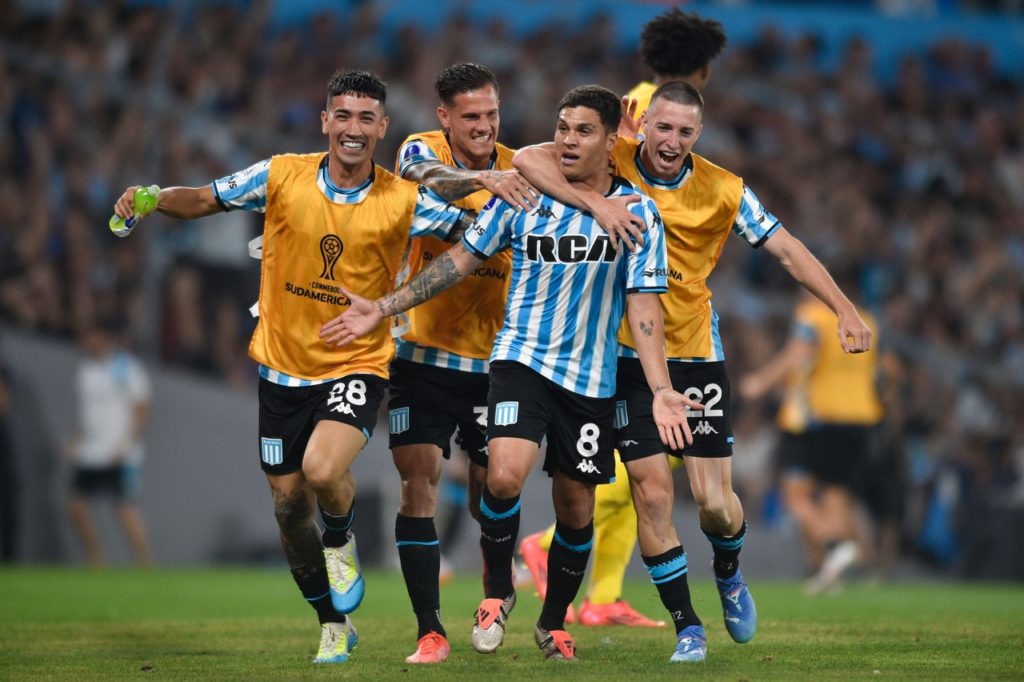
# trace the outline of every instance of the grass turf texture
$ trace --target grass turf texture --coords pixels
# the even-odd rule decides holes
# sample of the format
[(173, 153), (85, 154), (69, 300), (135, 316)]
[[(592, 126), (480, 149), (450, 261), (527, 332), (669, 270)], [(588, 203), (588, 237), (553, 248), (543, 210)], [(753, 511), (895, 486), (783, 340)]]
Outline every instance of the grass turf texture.
[[(532, 640), (540, 603), (532, 594), (521, 594), (502, 648), (488, 657), (474, 652), (468, 640), (473, 614), (480, 597), (479, 577), (461, 577), (442, 589), (443, 616), (454, 649), (447, 663), (439, 666), (409, 666), (403, 659), (414, 650), (415, 625), (402, 580), (398, 572), (367, 572), (367, 597), (354, 617), (362, 639), (349, 664), (316, 666), (310, 663), (320, 636), (315, 616), (283, 569), (112, 570), (100, 571), (47, 568), (0, 569), (0, 679), (44, 678), (85, 680), (133, 677), (236, 679), (285, 679), (326, 677), (448, 679), (454, 675), (495, 679), (573, 678), (666, 679), (680, 676), (730, 680), (795, 679), (1024, 679), (1024, 587), (941, 584), (849, 587), (839, 595), (807, 599), (796, 584), (755, 581), (753, 588), (760, 616), (758, 635), (749, 645), (733, 644), (723, 628), (717, 595), (710, 581), (693, 586), (694, 601), (709, 634), (709, 660), (704, 664), (668, 664), (674, 641), (670, 631), (571, 626), (581, 660), (577, 665), (546, 663)], [(625, 595), (639, 609), (660, 619), (663, 611), (651, 584), (628, 582)]]

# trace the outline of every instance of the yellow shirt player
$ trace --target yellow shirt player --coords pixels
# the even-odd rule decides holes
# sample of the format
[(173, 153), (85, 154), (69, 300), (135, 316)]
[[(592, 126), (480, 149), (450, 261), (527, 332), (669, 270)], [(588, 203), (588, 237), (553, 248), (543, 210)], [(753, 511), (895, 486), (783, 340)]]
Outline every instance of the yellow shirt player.
[[(511, 266), (511, 252), (502, 252), (480, 265), (460, 284), (409, 311), (392, 366), (389, 399), (389, 438), (394, 462), (402, 480), (400, 505), (395, 524), (399, 557), (418, 626), (417, 651), (406, 660), (411, 663), (443, 662), (451, 650), (440, 617), (440, 547), (434, 521), (442, 456), (449, 459), (451, 437), (458, 429), (457, 442), (469, 455), (469, 508), (475, 518), (479, 513), (479, 502), (487, 465), (486, 425), (488, 385), (488, 361), (496, 335), (503, 323)], [(494, 195), (530, 211), (533, 205), (532, 189), (511, 166), (513, 151), (497, 142), (500, 123), (497, 79), (490, 70), (478, 64), (458, 62), (440, 71), (435, 84), (439, 102), (436, 113), (443, 129), (410, 135), (399, 148), (396, 173), (424, 185), (460, 207), (478, 213)], [(451, 246), (440, 239), (426, 236), (413, 239), (408, 254), (408, 279), (417, 274)]]
[[(315, 663), (345, 663), (358, 637), (349, 615), (360, 604), (364, 591), (351, 528), (355, 482), (348, 468), (368, 440), (385, 390), (394, 344), (385, 329), (341, 350), (318, 338), (321, 326), (349, 306), (348, 290), (368, 297), (392, 291), (409, 237), (427, 234), (457, 236), (465, 227), (465, 210), (446, 203), (427, 189), (398, 178), (373, 163), (372, 153), (387, 131), (386, 85), (374, 74), (352, 71), (335, 73), (328, 84), (321, 126), (328, 139), (327, 153), (276, 156), (201, 188), (174, 187), (161, 190), (156, 209), (170, 217), (192, 219), (231, 209), (253, 210), (265, 213), (258, 325), (250, 345), (250, 354), (260, 365), (259, 406), (261, 464), (270, 486), (284, 551), (299, 589), (318, 614), (323, 633)], [(133, 186), (116, 201), (115, 212), (126, 219), (133, 213)], [(314, 497), (325, 529), (322, 536), (315, 522)]]
[[(756, 399), (776, 385), (786, 385), (778, 419), (782, 433), (778, 447), (778, 461), (782, 464), (781, 493), (787, 508), (799, 526), (807, 548), (809, 565), (817, 570), (805, 586), (812, 595), (835, 586), (845, 571), (862, 557), (862, 545), (865, 535), (855, 498), (862, 494), (876, 442), (875, 432), (885, 413), (877, 387), (880, 371), (878, 353), (873, 349), (858, 355), (845, 354), (830, 338), (836, 322), (835, 314), (820, 301), (806, 294), (796, 309), (791, 338), (785, 347), (763, 366), (738, 382), (743, 398)], [(874, 318), (863, 312), (867, 325), (877, 334)]]
[[(859, 352), (868, 349), (871, 332), (819, 262), (766, 211), (738, 177), (690, 152), (702, 129), (703, 101), (698, 91), (686, 82), (672, 81), (659, 87), (644, 118), (644, 143), (620, 139), (612, 155), (617, 171), (653, 197), (663, 217), (669, 253), (669, 293), (661, 298), (673, 386), (705, 406), (688, 414), (695, 442), (684, 450), (669, 453), (684, 458), (692, 493), (699, 506), (701, 525), (714, 550), (714, 566), (727, 629), (736, 642), (750, 641), (756, 629), (756, 609), (738, 567), (738, 556), (746, 531), (741, 504), (731, 488), (731, 449), (730, 392), (715, 315), (706, 281), (730, 232), (736, 234), (753, 246), (763, 246), (781, 261), (791, 275), (838, 313), (838, 332), (844, 351)], [(670, 484), (664, 451), (641, 403), (650, 390), (637, 385), (633, 340), (627, 332), (622, 333), (618, 384), (618, 441), (620, 453), (630, 477), (633, 497), (652, 498)], [(685, 555), (671, 526), (670, 511), (645, 507), (637, 507), (640, 550), (675, 624), (683, 654), (703, 647), (682, 640), (703, 641), (703, 629), (685, 594)], [(658, 580), (666, 561), (677, 567), (674, 594)], [(546, 192), (549, 188), (527, 171), (526, 176)]]

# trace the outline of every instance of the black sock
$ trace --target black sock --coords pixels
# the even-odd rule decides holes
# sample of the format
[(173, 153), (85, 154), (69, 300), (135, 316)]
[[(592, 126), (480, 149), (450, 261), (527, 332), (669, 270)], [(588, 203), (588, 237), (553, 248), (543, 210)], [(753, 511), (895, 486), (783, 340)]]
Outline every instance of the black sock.
[(302, 566), (291, 569), (292, 576), (304, 597), (317, 613), (320, 624), (328, 622), (341, 623), (346, 622), (346, 616), (335, 611), (329, 593), (329, 584), (325, 565), (321, 564), (320, 566)]
[(686, 555), (681, 544), (662, 554), (652, 557), (642, 556), (642, 560), (651, 576), (651, 580), (656, 586), (662, 601), (673, 620), (677, 634), (685, 627), (702, 624), (692, 605), (687, 578), (687, 566)]
[(710, 533), (702, 528), (702, 530), (712, 545), (714, 554), (713, 563), (714, 572), (717, 578), (722, 579), (732, 578), (737, 572), (739, 565), (738, 557), (743, 544), (747, 529), (747, 523), (745, 519), (739, 531), (734, 535), (730, 537), (715, 533)]
[(328, 512), (321, 507), (319, 509), (324, 528), (323, 537), (323, 543), (325, 547), (343, 547), (348, 541), (348, 533), (352, 526), (354, 518), (354, 507), (350, 509), (348, 513), (341, 515), (335, 515)]
[(507, 499), (496, 498), (485, 485), (483, 490), (480, 504), (481, 522), (480, 544), (484, 561), (486, 598), (505, 598), (514, 591), (511, 568), (520, 521), (520, 499), (518, 495)]
[(433, 518), (421, 518), (409, 517), (398, 514), (395, 523), (395, 536), (403, 575), (418, 625), (417, 640), (432, 631), (446, 637), (446, 632), (441, 624), (439, 610), (440, 606), (439, 583), (440, 560), (439, 545)]
[(593, 521), (582, 528), (574, 529), (556, 521), (554, 539), (548, 552), (548, 588), (539, 621), (540, 626), (547, 630), (563, 630), (567, 608), (575, 598), (582, 583), (586, 568), (593, 544)]

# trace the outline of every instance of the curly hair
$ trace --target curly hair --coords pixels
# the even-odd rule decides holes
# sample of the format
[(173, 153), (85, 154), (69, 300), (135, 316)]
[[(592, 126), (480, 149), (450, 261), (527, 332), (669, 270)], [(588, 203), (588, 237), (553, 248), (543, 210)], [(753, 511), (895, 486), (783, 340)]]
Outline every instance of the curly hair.
[(723, 50), (726, 44), (726, 36), (724, 28), (720, 22), (702, 18), (694, 13), (685, 13), (676, 7), (650, 20), (643, 28), (639, 50), (645, 64), (658, 76), (685, 76), (693, 73), (710, 62)]

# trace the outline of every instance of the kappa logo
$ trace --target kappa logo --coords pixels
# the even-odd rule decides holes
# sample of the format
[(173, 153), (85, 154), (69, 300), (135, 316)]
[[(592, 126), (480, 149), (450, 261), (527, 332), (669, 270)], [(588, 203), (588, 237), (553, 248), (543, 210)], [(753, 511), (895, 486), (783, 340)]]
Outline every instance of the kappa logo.
[(692, 430), (693, 434), (698, 435), (703, 435), (718, 434), (717, 430), (712, 427), (707, 421), (701, 420)]
[(534, 212), (530, 215), (540, 217), (546, 219), (550, 219), (554, 218), (554, 213), (551, 208), (543, 205), (538, 205)]
[(588, 474), (599, 474), (601, 473), (598, 467), (589, 459), (585, 459), (578, 463), (576, 468), (583, 473)]
[(626, 448), (630, 446), (639, 444), (637, 440), (626, 439), (628, 440), (618, 441), (618, 447), (622, 448)]

